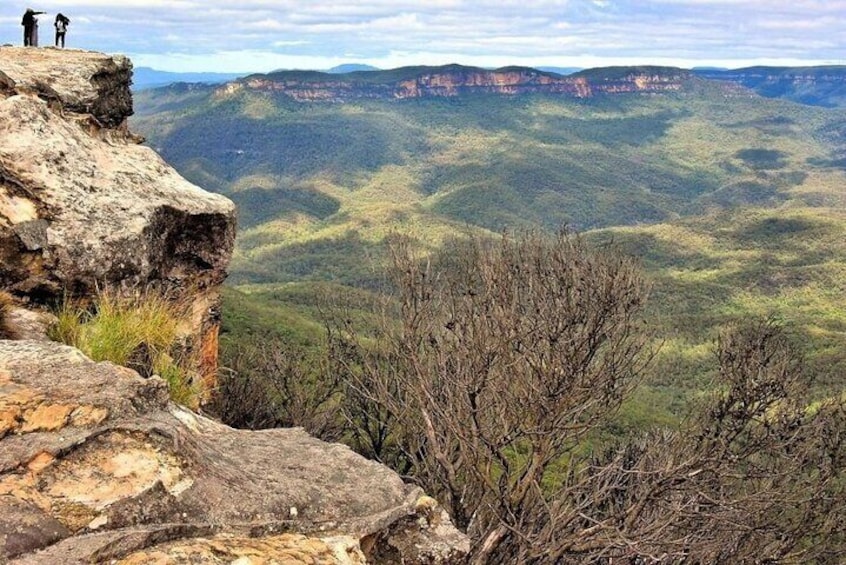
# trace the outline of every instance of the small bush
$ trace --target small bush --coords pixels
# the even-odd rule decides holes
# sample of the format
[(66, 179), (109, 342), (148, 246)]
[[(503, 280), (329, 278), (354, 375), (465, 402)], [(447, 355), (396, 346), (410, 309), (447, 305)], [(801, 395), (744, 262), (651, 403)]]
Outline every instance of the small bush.
[(190, 349), (184, 341), (180, 328), (187, 320), (189, 313), (188, 305), (172, 300), (163, 293), (150, 291), (129, 297), (116, 291), (107, 290), (99, 292), (91, 304), (65, 299), (57, 312), (57, 321), (51, 329), (50, 338), (75, 347), (95, 361), (108, 361), (134, 369), (146, 378), (156, 374), (168, 382), (172, 399), (178, 403), (192, 406), (197, 404), (198, 393), (193, 384), (194, 364)]

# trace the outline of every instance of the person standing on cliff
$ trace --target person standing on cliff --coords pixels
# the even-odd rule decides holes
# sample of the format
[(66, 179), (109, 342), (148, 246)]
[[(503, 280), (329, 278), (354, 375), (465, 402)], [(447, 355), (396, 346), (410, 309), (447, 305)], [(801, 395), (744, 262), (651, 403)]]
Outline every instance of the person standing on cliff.
[(46, 13), (41, 11), (37, 12), (31, 8), (27, 8), (22, 20), (22, 25), (24, 28), (24, 46), (38, 46), (38, 28), (36, 15)]
[(61, 48), (65, 48), (65, 37), (68, 25), (69, 25), (70, 21), (68, 18), (61, 13), (58, 13), (55, 19), (54, 26), (56, 31), (55, 40), (55, 46), (58, 48), (61, 40)]

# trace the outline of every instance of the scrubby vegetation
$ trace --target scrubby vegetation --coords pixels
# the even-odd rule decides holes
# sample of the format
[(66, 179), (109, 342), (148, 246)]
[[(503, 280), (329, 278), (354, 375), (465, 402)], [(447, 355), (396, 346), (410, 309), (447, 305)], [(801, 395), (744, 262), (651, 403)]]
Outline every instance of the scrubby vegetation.
[(113, 290), (101, 290), (93, 300), (78, 301), (66, 299), (56, 312), (57, 321), (51, 329), (50, 338), (75, 347), (95, 361), (108, 361), (134, 369), (146, 377), (158, 375), (168, 383), (171, 397), (175, 402), (194, 407), (198, 404), (198, 392), (194, 385), (194, 362), (190, 345), (185, 340), (183, 332), (189, 313), (188, 306), (168, 298), (165, 294), (151, 290), (132, 295)]
[[(679, 94), (568, 99), (549, 96), (472, 96), (453, 99), (300, 104), (273, 93), (242, 91), (232, 96), (144, 92), (137, 123), (183, 174), (240, 202), (245, 213), (224, 308), (224, 362), (233, 370), (222, 378), (220, 413), (232, 424), (248, 427), (299, 425), (383, 461), (437, 495), (473, 540), (475, 562), (696, 563), (835, 563), (844, 551), (844, 390), (846, 314), (843, 310), (846, 243), (843, 153), (846, 141), (843, 112), (759, 98), (719, 84), (697, 83)], [(547, 254), (548, 235), (564, 224), (584, 230), (584, 240), (557, 241), (557, 252), (583, 254), (574, 271), (608, 258), (635, 257), (643, 266), (628, 279), (588, 268), (586, 287), (563, 306), (591, 307), (581, 300), (634, 280), (628, 320), (645, 320), (625, 334), (640, 355), (626, 357), (588, 386), (576, 366), (578, 351), (538, 330), (530, 349), (517, 337), (533, 325), (551, 331), (568, 320), (566, 307), (521, 311), (556, 278)], [(529, 240), (481, 244), (504, 229), (541, 229)], [(391, 266), (401, 266), (391, 286), (382, 277)], [(569, 427), (555, 428), (558, 414), (570, 415)], [(402, 254), (391, 233), (404, 233)], [(530, 274), (545, 264), (544, 277)]]
[(724, 331), (706, 358), (718, 373), (687, 419), (670, 426), (623, 430), (613, 424), (622, 405), (630, 398), (653, 357), (651, 334), (642, 314), (648, 286), (636, 265), (615, 252), (593, 250), (579, 238), (565, 233), (553, 238), (530, 233), (493, 242), (477, 239), (451, 246), (449, 253), (430, 259), (416, 258), (406, 238), (392, 240), (392, 295), (378, 300), (378, 318), (348, 299), (325, 310), (326, 340), (321, 347), (260, 342), (230, 350), (228, 358), (236, 371), (223, 379), (218, 409), (227, 422), (249, 427), (300, 425), (326, 439), (345, 441), (361, 452), (389, 465), (442, 500), (455, 523), (472, 537), (472, 563), (635, 562), (780, 562), (827, 563), (846, 550), (846, 406), (838, 395), (812, 404), (810, 379), (801, 355), (782, 325), (774, 320), (747, 321)]

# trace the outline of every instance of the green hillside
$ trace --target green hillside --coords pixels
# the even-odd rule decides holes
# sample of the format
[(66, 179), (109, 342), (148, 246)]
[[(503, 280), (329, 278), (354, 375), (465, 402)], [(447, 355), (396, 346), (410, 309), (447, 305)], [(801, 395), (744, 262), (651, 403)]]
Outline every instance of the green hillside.
[(710, 344), (723, 323), (757, 314), (780, 316), (804, 337), (812, 366), (826, 389), (842, 387), (846, 356), (844, 304), (846, 180), (843, 151), (846, 146), (846, 112), (756, 96), (719, 83), (697, 79), (677, 93), (642, 95), (624, 94), (582, 99), (548, 95), (479, 95), (440, 99), (372, 100), (342, 103), (299, 103), (281, 94), (256, 90), (176, 87), (137, 93), (134, 125), (164, 157), (193, 182), (231, 197), (240, 208), (240, 231), (230, 282), (255, 300), (281, 303), (287, 284), (326, 280), (366, 288), (379, 283), (385, 235), (400, 230), (432, 250), (457, 234), (539, 226), (551, 230), (565, 224), (641, 258), (654, 285), (648, 319), (663, 346), (652, 377), (629, 414), (633, 421), (650, 418), (641, 412), (659, 402), (675, 412), (711, 379)]

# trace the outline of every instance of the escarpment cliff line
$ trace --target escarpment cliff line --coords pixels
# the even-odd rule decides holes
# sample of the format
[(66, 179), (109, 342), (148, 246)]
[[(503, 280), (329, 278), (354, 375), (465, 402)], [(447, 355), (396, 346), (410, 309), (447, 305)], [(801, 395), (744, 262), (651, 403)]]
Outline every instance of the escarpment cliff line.
[(218, 287), (224, 280), (235, 237), (235, 206), (227, 198), (207, 192), (185, 180), (150, 148), (140, 145), (125, 123), (132, 111), (131, 64), (127, 58), (75, 50), (35, 49), (4, 47), (0, 49), (0, 287), (25, 300), (41, 302), (69, 295), (86, 296), (103, 287), (143, 288), (156, 287), (193, 301), (195, 316), (190, 332), (198, 338), (198, 350), (205, 352), (200, 371), (208, 381), (217, 370), (216, 348), (203, 346), (208, 341), (216, 343)]
[(358, 99), (396, 99), (450, 97), (472, 94), (514, 95), (540, 93), (585, 98), (601, 94), (678, 92), (695, 78), (690, 72), (680, 69), (660, 67), (636, 67), (596, 69), (565, 76), (524, 67), (509, 67), (493, 70), (457, 65), (447, 65), (439, 67), (408, 67), (386, 71), (359, 71), (342, 75), (314, 72), (289, 71), (260, 75), (252, 75), (220, 87), (217, 92), (222, 96), (246, 89), (281, 93), (299, 101), (318, 101), (339, 102)]

